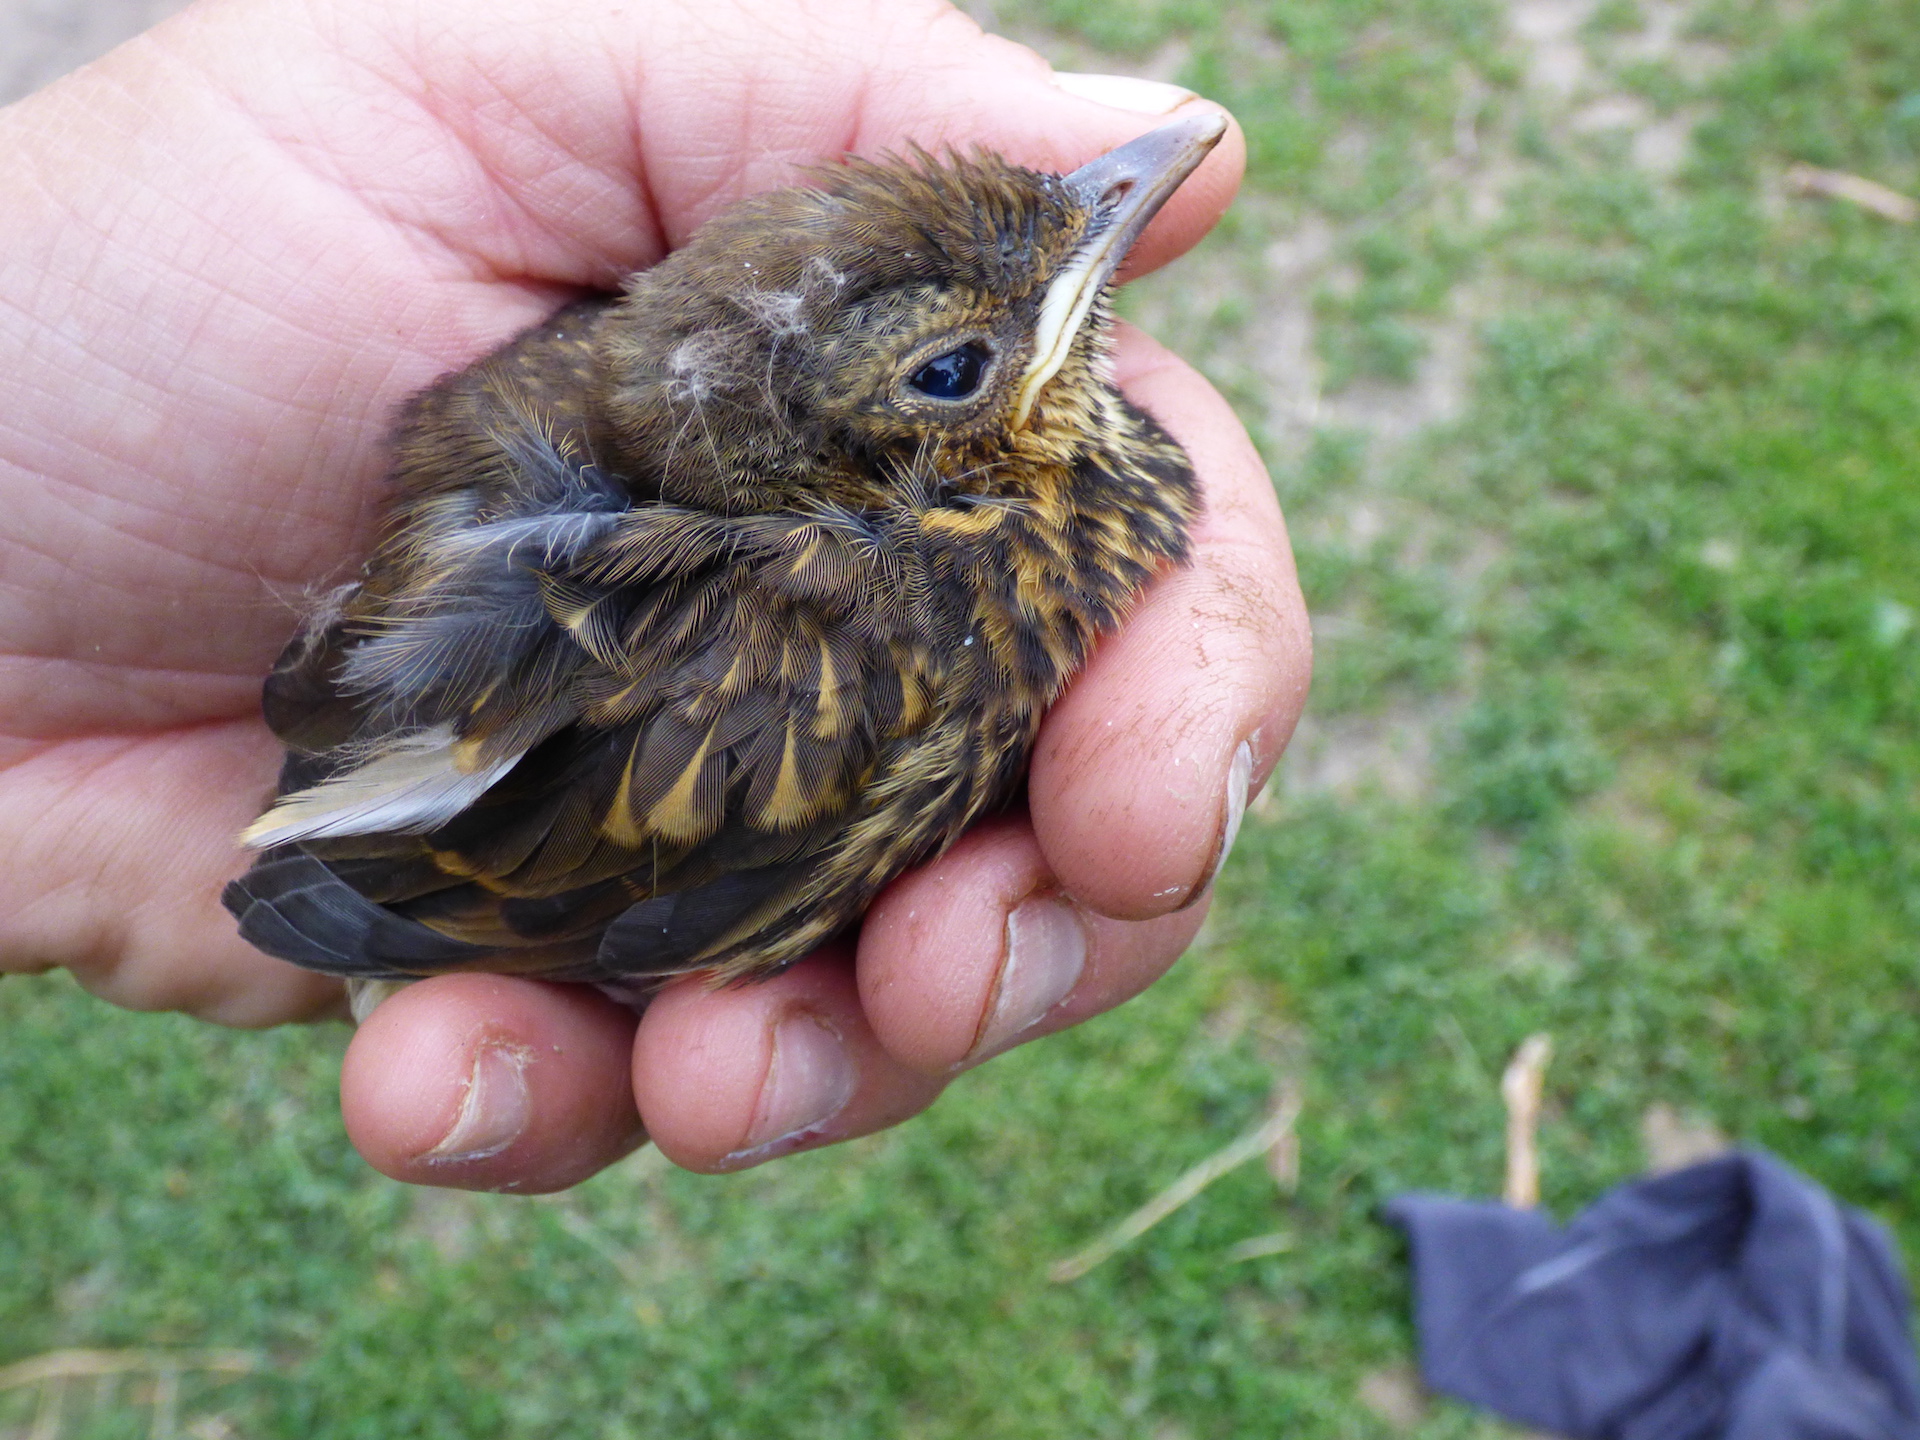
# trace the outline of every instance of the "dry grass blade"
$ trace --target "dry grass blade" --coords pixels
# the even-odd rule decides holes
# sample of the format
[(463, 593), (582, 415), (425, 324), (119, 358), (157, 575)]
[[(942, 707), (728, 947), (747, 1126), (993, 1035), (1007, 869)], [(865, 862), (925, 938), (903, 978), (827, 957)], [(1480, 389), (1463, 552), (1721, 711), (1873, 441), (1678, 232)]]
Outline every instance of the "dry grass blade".
[(39, 1395), (39, 1402), (32, 1427), (27, 1436), (27, 1440), (58, 1440), (64, 1414), (67, 1386), (61, 1381), (44, 1386)]
[(562, 1203), (555, 1206), (555, 1213), (561, 1228), (607, 1263), (631, 1286), (644, 1287), (651, 1278), (641, 1258), (609, 1236), (602, 1228), (570, 1204)]
[(153, 1420), (150, 1432), (150, 1440), (177, 1440), (179, 1426), (180, 1370), (170, 1366), (160, 1371), (155, 1382), (153, 1402)]
[(1114, 1255), (1200, 1194), (1207, 1186), (1237, 1167), (1270, 1151), (1290, 1134), (1301, 1110), (1301, 1098), (1296, 1087), (1287, 1086), (1274, 1113), (1261, 1126), (1230, 1143), (1183, 1174), (1174, 1183), (1085, 1248), (1055, 1264), (1047, 1273), (1054, 1284), (1074, 1281)]
[(1288, 1128), (1274, 1143), (1267, 1153), (1266, 1169), (1283, 1195), (1292, 1195), (1298, 1190), (1300, 1177), (1300, 1149), (1297, 1131)]
[(257, 1356), (241, 1350), (178, 1351), (138, 1350), (110, 1351), (71, 1349), (49, 1352), (0, 1368), (0, 1392), (46, 1382), (131, 1373), (168, 1373), (214, 1371), (237, 1374), (250, 1372), (258, 1366)]
[(1223, 1254), (1227, 1263), (1240, 1263), (1255, 1259), (1289, 1252), (1295, 1248), (1295, 1238), (1291, 1233), (1278, 1232), (1270, 1234), (1251, 1237), (1232, 1246)]
[(1786, 184), (1796, 193), (1843, 200), (1897, 223), (1911, 224), (1920, 219), (1920, 202), (1888, 187), (1851, 173), (1826, 169), (1802, 163), (1791, 166), (1785, 176)]
[(1551, 1036), (1537, 1033), (1523, 1041), (1501, 1077), (1501, 1094), (1507, 1110), (1507, 1164), (1504, 1200), (1511, 1207), (1529, 1209), (1539, 1205), (1539, 1168), (1537, 1136), (1546, 1069), (1552, 1054)]

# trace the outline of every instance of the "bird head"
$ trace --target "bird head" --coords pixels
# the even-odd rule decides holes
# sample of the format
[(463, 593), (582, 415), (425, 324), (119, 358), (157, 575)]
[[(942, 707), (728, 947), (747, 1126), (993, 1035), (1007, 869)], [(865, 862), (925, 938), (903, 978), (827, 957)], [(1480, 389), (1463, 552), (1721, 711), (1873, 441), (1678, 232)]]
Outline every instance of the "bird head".
[(997, 461), (1072, 445), (1075, 429), (1089, 423), (1088, 390), (1104, 385), (1105, 297), (1121, 260), (1152, 217), (1225, 133), (1225, 117), (1208, 113), (1167, 124), (1063, 176), (1028, 170), (990, 154), (846, 162), (820, 174), (817, 184), (759, 195), (718, 217), (664, 263), (636, 277), (603, 334), (603, 425), (628, 473), (657, 476), (663, 498), (736, 512), (793, 505), (813, 496), (859, 506), (881, 503), (899, 483), (991, 487)]

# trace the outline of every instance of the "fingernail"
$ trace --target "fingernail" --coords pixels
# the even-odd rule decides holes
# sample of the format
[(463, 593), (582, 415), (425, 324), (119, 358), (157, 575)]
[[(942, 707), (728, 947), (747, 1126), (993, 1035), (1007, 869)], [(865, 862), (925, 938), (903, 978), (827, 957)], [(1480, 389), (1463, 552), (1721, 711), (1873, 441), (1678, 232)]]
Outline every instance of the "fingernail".
[(531, 1050), (518, 1046), (489, 1042), (476, 1051), (466, 1089), (456, 1121), (441, 1140), (419, 1158), (431, 1164), (464, 1163), (489, 1158), (506, 1150), (523, 1134), (531, 1118), (532, 1104), (524, 1073), (531, 1059)]
[(772, 1059), (746, 1146), (726, 1157), (730, 1160), (760, 1159), (811, 1138), (844, 1109), (858, 1088), (858, 1070), (839, 1033), (819, 1017), (808, 1012), (792, 1012), (775, 1029)]
[(1038, 1023), (1071, 992), (1084, 970), (1087, 952), (1086, 932), (1073, 905), (1058, 896), (1033, 896), (1009, 912), (1006, 924), (1005, 956), (987, 1015), (965, 1064), (996, 1054)]
[(1197, 97), (1194, 92), (1176, 84), (1121, 75), (1074, 72), (1056, 72), (1052, 78), (1056, 86), (1078, 97), (1114, 108), (1149, 115), (1165, 115)]
[(1211, 864), (1194, 888), (1189, 903), (1204, 894), (1226, 862), (1240, 830), (1248, 802), (1253, 764), (1250, 741), (1243, 740), (1237, 748), (1231, 761), (1227, 781), (1220, 838)]

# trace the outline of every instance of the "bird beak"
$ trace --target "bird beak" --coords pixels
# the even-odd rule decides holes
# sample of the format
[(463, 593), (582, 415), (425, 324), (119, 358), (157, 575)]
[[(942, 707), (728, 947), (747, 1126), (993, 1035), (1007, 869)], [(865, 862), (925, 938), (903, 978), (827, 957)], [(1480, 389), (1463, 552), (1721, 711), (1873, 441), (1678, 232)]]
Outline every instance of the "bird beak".
[(1176, 120), (1123, 145), (1063, 177), (1062, 182), (1093, 217), (1080, 247), (1048, 285), (1040, 310), (1032, 356), (1021, 380), (1013, 421), (1014, 429), (1025, 427), (1039, 391), (1058, 372), (1094, 304), (1127, 252), (1165, 202), (1210, 152), (1227, 129), (1227, 117), (1218, 111)]

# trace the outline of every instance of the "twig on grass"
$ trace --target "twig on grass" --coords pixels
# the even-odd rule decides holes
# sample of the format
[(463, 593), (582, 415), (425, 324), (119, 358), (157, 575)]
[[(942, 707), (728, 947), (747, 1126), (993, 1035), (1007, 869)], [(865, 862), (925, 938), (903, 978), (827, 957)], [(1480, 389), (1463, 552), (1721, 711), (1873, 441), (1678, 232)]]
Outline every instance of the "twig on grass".
[(24, 1440), (58, 1440), (63, 1431), (70, 1386), (88, 1378), (95, 1382), (94, 1409), (103, 1411), (118, 1377), (125, 1375), (153, 1376), (151, 1440), (178, 1440), (180, 1377), (187, 1372), (249, 1373), (259, 1367), (258, 1356), (239, 1350), (176, 1351), (140, 1349), (118, 1350), (63, 1349), (41, 1354), (0, 1368), (0, 1391), (39, 1387), (34, 1420)]
[(1539, 1166), (1537, 1135), (1543, 1092), (1545, 1071), (1552, 1054), (1552, 1038), (1545, 1033), (1528, 1036), (1518, 1048), (1501, 1077), (1501, 1094), (1507, 1110), (1505, 1203), (1515, 1208), (1532, 1209), (1539, 1204)]
[(1205, 1188), (1235, 1168), (1263, 1154), (1270, 1153), (1289, 1136), (1300, 1112), (1302, 1100), (1296, 1085), (1283, 1085), (1280, 1100), (1273, 1113), (1262, 1125), (1225, 1146), (1184, 1173), (1176, 1181), (1091, 1244), (1052, 1266), (1047, 1274), (1053, 1283), (1073, 1282), (1120, 1251), (1200, 1194)]
[(1849, 173), (1797, 162), (1786, 171), (1785, 182), (1795, 193), (1843, 200), (1897, 223), (1911, 224), (1920, 219), (1920, 202), (1877, 182)]
[(188, 1371), (215, 1371), (244, 1374), (258, 1367), (258, 1358), (249, 1352), (237, 1350), (173, 1351), (138, 1349), (106, 1351), (68, 1348), (45, 1353), (0, 1368), (0, 1391), (46, 1382), (129, 1373), (157, 1373)]

